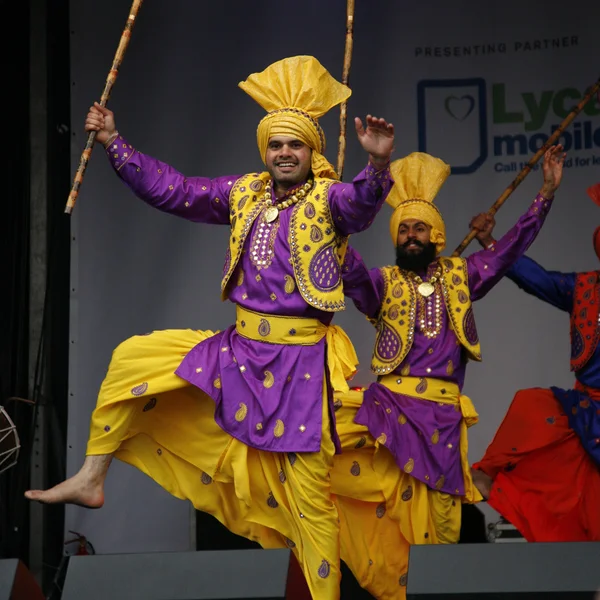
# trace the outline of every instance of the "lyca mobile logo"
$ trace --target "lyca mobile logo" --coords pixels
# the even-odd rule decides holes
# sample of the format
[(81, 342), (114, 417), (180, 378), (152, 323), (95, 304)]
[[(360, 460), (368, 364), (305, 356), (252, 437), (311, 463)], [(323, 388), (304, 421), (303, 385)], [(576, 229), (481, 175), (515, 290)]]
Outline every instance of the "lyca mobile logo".
[[(571, 87), (555, 90), (545, 90), (538, 92), (521, 92), (509, 102), (506, 83), (492, 84), (489, 95), (485, 79), (479, 78), (469, 79), (423, 80), (417, 84), (418, 116), (418, 142), (419, 150), (442, 158), (451, 165), (453, 174), (467, 174), (476, 171), (492, 156), (495, 160), (495, 164), (500, 166), (502, 160), (528, 157), (542, 147), (563, 120), (579, 102), (585, 93)], [(596, 127), (592, 118), (600, 114), (600, 107), (595, 99), (587, 103), (578, 118), (560, 138), (566, 150), (588, 150), (600, 147), (600, 127)]]

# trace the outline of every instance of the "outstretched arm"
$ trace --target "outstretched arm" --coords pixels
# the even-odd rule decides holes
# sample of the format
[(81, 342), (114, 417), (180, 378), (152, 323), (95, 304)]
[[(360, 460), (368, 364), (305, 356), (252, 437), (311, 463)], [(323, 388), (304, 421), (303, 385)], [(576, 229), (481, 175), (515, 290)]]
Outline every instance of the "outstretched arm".
[(370, 318), (376, 318), (379, 312), (381, 306), (384, 290), (384, 285), (383, 278), (379, 269), (368, 269), (359, 253), (353, 248), (348, 246), (344, 262), (342, 268), (342, 274), (344, 290), (345, 295), (351, 299), (358, 310)]
[(547, 271), (530, 257), (522, 256), (508, 271), (506, 276), (514, 282), (520, 288), (526, 292), (564, 311), (571, 312), (572, 308), (576, 273), (563, 273), (556, 271)]
[(329, 201), (334, 224), (342, 235), (348, 235), (362, 231), (368, 228), (381, 208), (393, 183), (391, 179), (389, 169), (390, 159), (394, 145), (394, 126), (383, 119), (376, 118), (368, 115), (366, 121), (366, 130), (359, 118), (355, 118), (355, 126), (357, 135), (362, 147), (368, 153), (369, 162), (366, 168), (353, 180), (352, 184), (337, 183), (330, 186)]
[(137, 197), (159, 210), (197, 222), (213, 224), (229, 224), (229, 193), (238, 176), (213, 179), (201, 177), (186, 177), (174, 168), (159, 160), (139, 152), (117, 131), (113, 112), (96, 103), (90, 108), (85, 125), (86, 131), (97, 131), (96, 141), (104, 144), (110, 163), (118, 175)]
[(472, 220), (471, 227), (479, 230), (477, 237), (485, 249), (474, 253), (467, 258), (469, 284), (472, 300), (479, 300), (505, 275), (508, 270), (528, 249), (540, 231), (551, 206), (554, 194), (560, 185), (565, 155), (562, 151), (562, 145), (551, 147), (545, 154), (543, 168), (544, 182), (540, 191), (527, 211), (509, 231), (498, 241), (493, 240), (491, 233), (495, 224), (493, 216), (486, 214), (479, 215)]

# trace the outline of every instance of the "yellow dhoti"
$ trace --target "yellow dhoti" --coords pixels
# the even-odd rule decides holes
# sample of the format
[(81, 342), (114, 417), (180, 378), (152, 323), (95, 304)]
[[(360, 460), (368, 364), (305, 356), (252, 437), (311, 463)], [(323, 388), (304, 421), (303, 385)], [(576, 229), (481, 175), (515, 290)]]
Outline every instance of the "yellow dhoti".
[[(363, 391), (354, 391), (336, 396), (343, 406), (336, 414), (337, 428), (341, 440), (343, 453), (335, 456), (332, 474), (332, 490), (335, 495), (341, 524), (340, 533), (341, 557), (349, 566), (362, 587), (381, 600), (402, 599), (406, 597), (409, 550), (411, 545), (422, 544), (457, 543), (460, 535), (462, 503), (482, 500), (471, 479), (467, 455), (467, 428), (476, 422), (477, 415), (469, 399), (448, 383), (428, 379), (428, 396), (414, 401), (423, 402), (431, 401), (455, 405), (455, 410), (463, 412), (460, 427), (460, 460), (465, 481), (465, 497), (437, 491), (398, 467), (393, 456), (384, 446), (385, 439), (375, 439), (365, 427), (354, 422), (354, 418), (363, 401)], [(381, 383), (396, 393), (411, 394), (418, 380), (405, 376), (397, 383), (398, 377), (384, 378)]]
[[(182, 359), (194, 346), (215, 334), (209, 331), (167, 330), (128, 339), (115, 350), (93, 414), (87, 455), (109, 454), (140, 469), (177, 498), (190, 500), (197, 509), (212, 514), (234, 533), (256, 541), (266, 548), (292, 548), (304, 572), (313, 598), (327, 600), (339, 598), (339, 530), (338, 513), (330, 492), (330, 474), (335, 450), (330, 431), (327, 390), (323, 388), (321, 452), (315, 453), (280, 453), (261, 451), (246, 445), (222, 430), (214, 420), (215, 403), (208, 395), (174, 374)], [(345, 383), (349, 364), (355, 356), (352, 346), (341, 330), (314, 321), (311, 335), (303, 338), (305, 344), (326, 336), (329, 350), (328, 361), (331, 380)], [(277, 319), (270, 315), (272, 344)], [(310, 320), (302, 319), (295, 327), (299, 332)], [(295, 320), (286, 319), (286, 332)]]

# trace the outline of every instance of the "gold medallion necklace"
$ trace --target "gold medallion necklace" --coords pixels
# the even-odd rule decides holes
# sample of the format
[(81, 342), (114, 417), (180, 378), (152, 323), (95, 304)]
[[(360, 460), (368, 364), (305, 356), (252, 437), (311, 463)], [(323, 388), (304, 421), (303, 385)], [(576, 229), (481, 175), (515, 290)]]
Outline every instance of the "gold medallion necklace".
[(437, 337), (441, 331), (442, 327), (442, 312), (441, 289), (439, 294), (438, 291), (442, 270), (440, 265), (426, 283), (420, 276), (412, 272), (408, 272), (418, 293), (418, 320), (419, 328), (426, 337), (430, 339)]
[(434, 274), (430, 277), (428, 281), (424, 281), (420, 276), (410, 271), (409, 273), (411, 277), (417, 285), (416, 286), (418, 293), (422, 296), (426, 298), (430, 296), (435, 290), (435, 284), (440, 278), (442, 274), (442, 269), (439, 265)]
[(275, 206), (271, 192), (271, 183), (270, 179), (267, 183), (267, 187), (264, 198), (267, 207), (264, 213), (264, 218), (267, 223), (271, 223), (277, 219), (280, 211), (296, 203), (305, 197), (307, 193), (311, 190), (314, 184), (314, 180), (309, 180), (286, 200)]

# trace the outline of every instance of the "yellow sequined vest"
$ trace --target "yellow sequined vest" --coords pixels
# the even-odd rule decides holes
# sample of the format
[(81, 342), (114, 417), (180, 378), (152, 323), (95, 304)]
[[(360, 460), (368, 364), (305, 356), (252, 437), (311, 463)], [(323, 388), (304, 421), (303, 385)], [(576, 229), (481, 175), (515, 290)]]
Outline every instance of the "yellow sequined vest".
[[(344, 310), (345, 306), (341, 270), (348, 242), (347, 238), (338, 234), (331, 215), (328, 202), (329, 187), (336, 181), (329, 179), (315, 178), (312, 190), (291, 208), (292, 212), (288, 237), (295, 280), (301, 295), (308, 304), (323, 311), (332, 312)], [(266, 172), (243, 175), (234, 185), (230, 193), (230, 215), (231, 231), (221, 287), (222, 299), (228, 299), (228, 284), (241, 256), (245, 241), (255, 220), (265, 206), (264, 196), (270, 175)]]
[[(385, 286), (382, 305), (375, 325), (377, 332), (371, 367), (374, 373), (381, 375), (394, 371), (404, 360), (411, 348), (414, 336), (416, 316), (416, 291), (408, 276), (396, 266), (381, 268)], [(470, 358), (477, 361), (481, 361), (481, 353), (468, 286), (466, 260), (459, 258), (441, 258), (442, 272), (441, 284), (445, 306), (452, 329)]]

